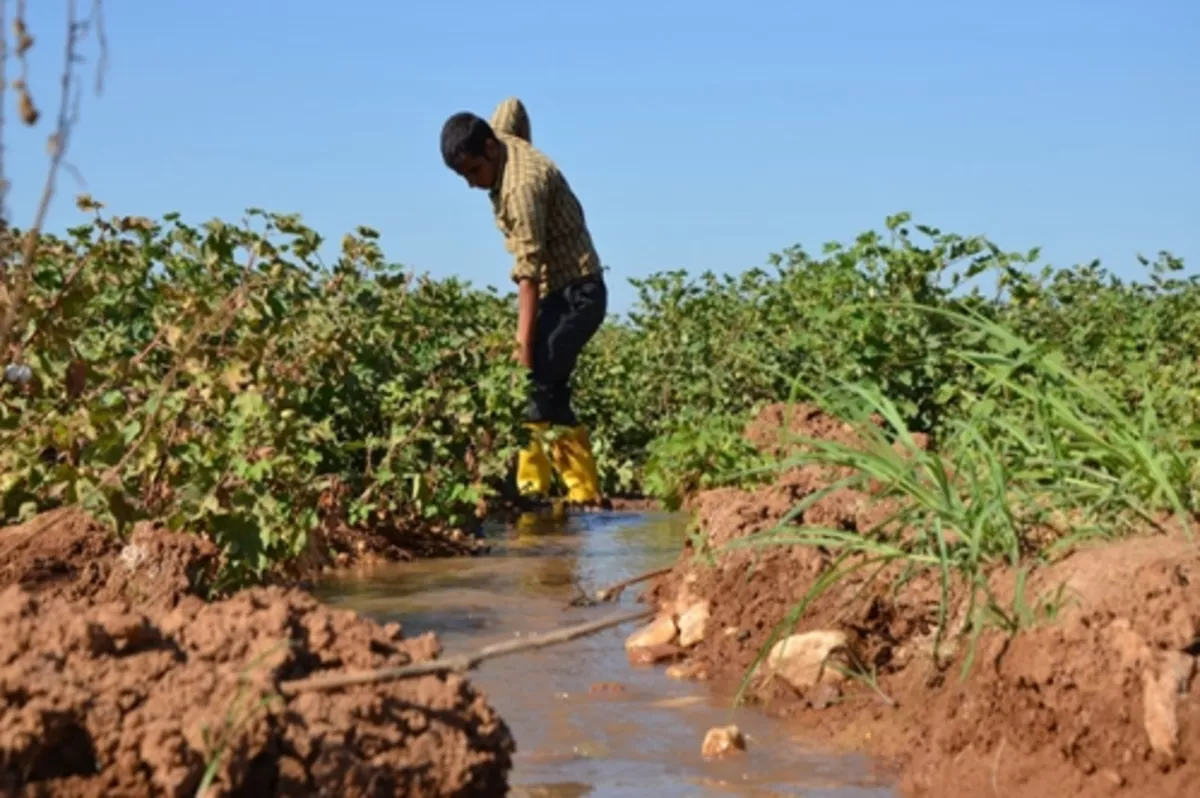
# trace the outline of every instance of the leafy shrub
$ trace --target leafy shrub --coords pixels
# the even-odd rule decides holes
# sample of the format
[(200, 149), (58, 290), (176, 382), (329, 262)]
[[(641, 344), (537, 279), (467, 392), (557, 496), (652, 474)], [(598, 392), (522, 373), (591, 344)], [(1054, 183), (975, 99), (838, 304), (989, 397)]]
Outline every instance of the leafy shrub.
[(683, 423), (675, 430), (658, 437), (650, 443), (644, 473), (644, 485), (646, 494), (662, 501), (668, 509), (677, 510), (688, 496), (720, 484), (747, 485), (751, 482), (743, 473), (764, 466), (768, 461), (744, 436), (746, 418), (738, 416), (711, 416), (694, 424)]
[[(0, 384), (0, 496), (5, 522), (63, 503), (79, 502), (120, 528), (147, 517), (213, 536), (228, 552), (232, 579), (252, 580), (304, 550), (318, 525), (334, 521), (389, 530), (466, 526), (504, 490), (522, 432), (523, 379), (512, 357), (516, 307), (511, 298), (452, 279), (434, 280), (386, 262), (374, 231), (362, 227), (344, 238), (338, 260), (325, 266), (315, 254), (323, 239), (296, 217), (253, 210), (241, 225), (105, 216), (85, 198), (94, 219), (59, 238), (44, 236), (16, 337), (36, 377), (31, 385)], [(1200, 383), (1200, 289), (1167, 252), (1150, 262), (1147, 282), (1123, 283), (1097, 265), (1035, 271), (1037, 252), (1007, 253), (983, 237), (963, 237), (916, 225), (903, 213), (848, 244), (830, 244), (816, 257), (795, 246), (737, 277), (670, 271), (634, 281), (639, 300), (626, 318), (612, 318), (580, 359), (576, 409), (591, 431), (604, 488), (609, 493), (647, 492), (671, 502), (758, 461), (739, 433), (752, 408), (788, 398), (796, 385), (818, 393), (853, 384), (877, 390), (905, 428), (930, 433), (936, 446), (954, 438), (988, 397), (992, 426), (1003, 425), (1011, 449), (1045, 421), (1048, 403), (1015, 401), (1034, 369), (1027, 358), (985, 368), (961, 354), (979, 350), (979, 332), (953, 320), (964, 313), (1002, 329), (1103, 392), (1127, 416), (1191, 442)], [(18, 231), (9, 229), (3, 250), (10, 253)], [(997, 388), (997, 368), (1011, 381)]]
[(319, 236), (292, 217), (252, 212), (261, 229), (214, 222), (195, 229), (170, 216), (162, 225), (143, 219), (105, 219), (74, 229), (67, 240), (43, 241), (21, 336), (37, 381), (23, 389), (7, 383), (0, 390), (0, 489), (6, 521), (61, 503), (78, 502), (121, 529), (140, 518), (161, 518), (172, 526), (210, 534), (227, 551), (233, 577), (250, 580), (304, 550), (324, 508), (336, 505), (350, 522), (387, 528), (467, 524), (480, 500), (498, 491), (517, 440), (515, 420), (521, 408), (520, 374), (511, 357), (510, 311), (504, 299), (453, 280), (432, 281), (384, 264), (372, 230), (362, 229), (344, 239), (341, 257), (327, 270), (315, 262)]

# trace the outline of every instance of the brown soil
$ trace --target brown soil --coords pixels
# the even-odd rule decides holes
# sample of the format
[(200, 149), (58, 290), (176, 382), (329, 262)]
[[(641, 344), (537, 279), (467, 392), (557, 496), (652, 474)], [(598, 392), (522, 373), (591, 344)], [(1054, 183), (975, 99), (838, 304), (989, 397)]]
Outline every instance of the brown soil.
[(560, 499), (550, 500), (541, 500), (502, 498), (493, 500), (486, 508), (487, 517), (512, 521), (527, 513), (551, 513), (556, 507), (566, 512), (642, 512), (659, 510), (663, 505), (657, 499), (635, 496), (606, 496), (598, 502), (581, 504), (564, 502)]
[(287, 575), (294, 579), (302, 579), (323, 572), (351, 570), (359, 571), (370, 570), (379, 565), (429, 557), (447, 557), (480, 554), (488, 549), (487, 543), (474, 536), (475, 529), (456, 529), (415, 518), (375, 517), (366, 523), (352, 526), (346, 521), (346, 505), (350, 490), (344, 484), (336, 483), (323, 493), (318, 506), (322, 521), (309, 543), (307, 550)]
[(304, 592), (276, 587), (251, 589), (209, 604), (196, 596), (216, 562), (216, 550), (200, 539), (143, 527), (124, 546), (79, 513), (61, 511), (0, 532), (0, 699), (0, 795), (61, 796), (195, 795), (210, 764), (215, 763), (209, 796), (331, 795), (504, 795), (515, 745), (507, 727), (466, 679), (455, 675), (431, 676), (284, 698), (276, 691), (281, 682), (334, 671), (400, 666), (436, 658), (440, 646), (431, 634), (405, 641), (398, 624), (382, 626), (351, 612), (325, 608)]
[(647, 512), (658, 511), (662, 509), (662, 503), (656, 499), (644, 497), (630, 497), (614, 496), (609, 498), (606, 509), (616, 512)]
[[(811, 604), (792, 631), (838, 630), (846, 633), (859, 673), (874, 675), (799, 692), (780, 680), (758, 676), (750, 682), (748, 695), (774, 714), (799, 718), (804, 732), (835, 746), (865, 750), (896, 767), (904, 795), (943, 798), (995, 793), (1016, 798), (1125, 795), (1176, 798), (1194, 794), (1200, 779), (1200, 704), (1194, 672), (1200, 648), (1200, 550), (1180, 536), (1157, 535), (1082, 548), (1034, 574), (1024, 590), (1029, 606), (1058, 609), (1013, 639), (990, 629), (980, 637), (968, 677), (960, 679), (969, 644), (952, 635), (933, 653), (941, 587), (937, 572), (920, 573), (894, 588), (899, 570), (863, 568)], [(673, 571), (647, 593), (666, 611), (678, 614), (700, 599), (710, 603), (705, 639), (690, 652), (684, 670), (708, 678), (719, 691), (734, 691), (780, 625), (833, 560), (828, 551), (792, 546), (727, 552), (710, 569), (686, 550)], [(840, 475), (810, 467), (787, 473), (777, 483), (751, 491), (724, 489), (701, 494), (691, 504), (709, 541), (717, 545), (768, 529), (800, 500)], [(864, 493), (842, 489), (806, 510), (803, 523), (862, 531), (886, 517), (888, 509)], [(802, 408), (789, 425), (799, 434), (854, 443), (853, 429), (811, 408)], [(764, 449), (778, 441), (783, 409), (770, 407), (746, 432), (749, 438)], [(1010, 608), (1016, 577), (1010, 569), (996, 569), (988, 578), (1002, 605)], [(950, 632), (964, 628), (966, 589), (952, 583)]]
[(47, 512), (22, 525), (0, 528), (0, 588), (18, 584), (32, 592), (73, 599), (126, 600), (140, 607), (173, 607), (185, 594), (202, 594), (209, 588), (219, 563), (219, 551), (213, 544), (197, 536), (166, 531), (148, 523), (138, 524), (124, 543), (90, 517), (72, 508)]
[(344, 524), (330, 525), (321, 532), (320, 541), (300, 563), (295, 572), (295, 577), (305, 577), (318, 572), (345, 571), (368, 571), (378, 566), (396, 562), (405, 562), (420, 558), (466, 556), (481, 554), (489, 550), (486, 543), (461, 530), (451, 529), (427, 529), (416, 531), (395, 529), (387, 530), (350, 527)]

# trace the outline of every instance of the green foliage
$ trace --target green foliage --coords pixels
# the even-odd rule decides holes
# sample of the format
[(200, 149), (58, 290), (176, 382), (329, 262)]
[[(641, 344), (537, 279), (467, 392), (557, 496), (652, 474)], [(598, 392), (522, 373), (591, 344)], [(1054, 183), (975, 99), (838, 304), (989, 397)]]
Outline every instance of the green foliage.
[[(524, 380), (514, 359), (515, 307), (512, 297), (414, 274), (384, 260), (375, 232), (362, 227), (344, 239), (336, 263), (323, 265), (316, 254), (323, 239), (294, 216), (252, 211), (241, 225), (105, 217), (87, 200), (96, 220), (40, 244), (31, 292), (15, 334), (36, 377), (30, 385), (0, 384), (0, 494), (5, 522), (63, 503), (80, 502), (121, 530), (148, 516), (213, 537), (228, 553), (229, 579), (250, 581), (301, 553), (320, 524), (334, 521), (386, 530), (469, 525), (481, 504), (505, 491), (516, 448), (521, 444)], [(1100, 525), (1112, 507), (1143, 515), (1194, 504), (1195, 463), (1188, 457), (1200, 388), (1200, 291), (1169, 253), (1145, 263), (1149, 280), (1125, 284), (1093, 264), (1066, 269), (1037, 268), (1037, 252), (1007, 253), (983, 237), (961, 237), (919, 225), (902, 213), (848, 244), (830, 244), (817, 257), (795, 246), (736, 278), (668, 272), (633, 281), (639, 300), (627, 318), (611, 320), (583, 354), (576, 380), (577, 411), (589, 426), (606, 493), (649, 493), (676, 504), (692, 491), (738, 479), (761, 462), (739, 433), (753, 409), (791, 397), (796, 386), (831, 400), (859, 391), (850, 413), (886, 409), (892, 438), (909, 430), (929, 433), (939, 452), (997, 496), (1001, 477), (1019, 486), (1063, 482), (1062, 502), (1082, 502)], [(916, 524), (975, 525), (957, 558), (1008, 556), (1022, 545), (1023, 523), (946, 496)], [(903, 471), (921, 491), (939, 491), (936, 472)], [(1001, 503), (1014, 506), (1012, 486)]]
[[(765, 465), (770, 461), (751, 444), (744, 434), (746, 418), (734, 416), (711, 416), (696, 423), (681, 423), (677, 429), (653, 440), (648, 447), (648, 457), (644, 471), (644, 489), (647, 495), (661, 500), (667, 509), (677, 511), (686, 497)], [(731, 484), (746, 485), (750, 480), (741, 479)]]
[[(1065, 366), (1061, 350), (1024, 341), (1002, 325), (973, 315), (913, 306), (909, 310), (941, 315), (954, 323), (958, 339), (946, 356), (969, 367), (971, 390), (958, 397), (964, 412), (946, 420), (936, 451), (918, 446), (898, 405), (876, 386), (846, 383), (814, 394), (813, 399), (829, 412), (850, 422), (862, 443), (857, 444), (788, 435), (788, 444), (801, 444), (799, 452), (773, 466), (778, 469), (810, 465), (844, 467), (852, 476), (810, 494), (774, 529), (729, 543), (726, 549), (800, 545), (821, 547), (837, 554), (837, 561), (814, 585), (782, 627), (792, 624), (812, 601), (856, 571), (902, 561), (909, 575), (930, 568), (940, 575), (942, 594), (935, 652), (945, 634), (952, 586), (966, 586), (965, 630), (972, 644), (963, 663), (964, 672), (972, 666), (975, 638), (990, 624), (1014, 633), (1055, 613), (1063, 597), (1040, 598), (1036, 611), (1028, 605), (1023, 586), (1027, 560), (1037, 564), (1059, 546), (1085, 537), (1116, 536), (1129, 529), (1160, 527), (1164, 510), (1174, 513), (1187, 534), (1199, 503), (1194, 475), (1200, 461), (1191, 431), (1166, 425), (1153, 408), (1164, 403), (1151, 388), (1140, 394), (1144, 406), (1136, 413), (1093, 381)], [(896, 499), (895, 511), (869, 528), (850, 531), (794, 524), (790, 519), (835, 490), (848, 487), (869, 494), (871, 485), (883, 486), (878, 499)], [(987, 566), (1000, 560), (1018, 569), (1018, 585), (1010, 607), (1002, 607), (989, 584)]]
[[(171, 215), (162, 225), (142, 219), (102, 219), (42, 244), (21, 340), (38, 380), (25, 390), (6, 383), (0, 390), (0, 489), (6, 521), (53, 505), (78, 502), (121, 530), (140, 518), (163, 518), (170, 526), (208, 534), (227, 551), (230, 580), (249, 581), (302, 552), (323, 515), (384, 528), (465, 524), (473, 515), (477, 501), (499, 490), (514, 446), (522, 399), (518, 369), (512, 360), (510, 309), (504, 298), (452, 281), (432, 281), (386, 265), (369, 229), (345, 238), (340, 258), (327, 270), (315, 262), (319, 236), (294, 217), (254, 212), (241, 227), (215, 222), (194, 229)], [(87, 378), (71, 385), (82, 364)]]

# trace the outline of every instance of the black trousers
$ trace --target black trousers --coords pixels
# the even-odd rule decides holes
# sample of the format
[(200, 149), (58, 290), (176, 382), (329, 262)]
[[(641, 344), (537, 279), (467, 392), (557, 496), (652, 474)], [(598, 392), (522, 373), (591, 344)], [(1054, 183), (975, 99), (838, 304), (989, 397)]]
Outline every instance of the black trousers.
[(581, 352), (603, 323), (607, 310), (607, 288), (602, 276), (597, 275), (571, 284), (548, 294), (539, 301), (535, 329), (534, 362), (529, 375), (530, 397), (526, 421), (547, 423), (554, 425), (574, 426), (579, 423), (571, 406), (571, 378)]

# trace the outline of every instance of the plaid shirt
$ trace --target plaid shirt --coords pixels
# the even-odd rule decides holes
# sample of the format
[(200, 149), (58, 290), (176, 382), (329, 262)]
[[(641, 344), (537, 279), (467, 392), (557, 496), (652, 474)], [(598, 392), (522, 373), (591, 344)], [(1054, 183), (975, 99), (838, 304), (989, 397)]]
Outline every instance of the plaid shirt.
[(532, 144), (530, 123), (527, 111), (519, 99), (513, 98), (507, 98), (498, 105), (493, 114), (490, 125), (497, 134), (506, 134), (523, 139)]
[(506, 247), (516, 260), (511, 275), (514, 283), (526, 278), (537, 279), (541, 297), (586, 277), (601, 274), (601, 264), (586, 224), (583, 209), (564, 177), (553, 162), (528, 141), (530, 130), (528, 115), (519, 100), (509, 99), (502, 103), (493, 116), (492, 124), (498, 138), (505, 146), (507, 158), (490, 193), (497, 225), (505, 237)]

